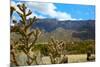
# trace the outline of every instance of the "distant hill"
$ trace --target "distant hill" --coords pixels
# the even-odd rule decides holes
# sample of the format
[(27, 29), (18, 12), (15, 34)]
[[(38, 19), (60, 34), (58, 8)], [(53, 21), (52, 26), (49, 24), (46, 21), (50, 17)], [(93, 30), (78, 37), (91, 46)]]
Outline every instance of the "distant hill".
[(80, 20), (76, 21), (78, 20), (73, 21), (69, 20), (63, 21), (59, 21), (55, 19), (41, 19), (37, 21), (38, 22), (34, 24), (33, 27), (34, 28), (35, 27), (39, 27), (37, 28), (43, 29), (47, 32), (50, 32), (56, 29), (57, 28), (61, 27), (65, 29), (77, 30), (81, 30), (79, 28), (90, 26), (89, 27), (95, 28), (95, 20)]
[[(54, 37), (55, 39), (62, 40), (82, 40), (93, 39), (94, 41), (95, 37), (95, 20), (80, 20), (70, 21), (72, 20), (59, 21), (55, 19), (39, 19), (39, 21), (38, 19), (34, 25), (33, 23), (32, 29), (36, 28), (40, 28), (42, 30), (42, 34), (40, 38), (39, 37), (39, 41), (44, 41), (44, 42), (49, 40), (50, 37)], [(20, 23), (19, 24), (20, 26)]]
[[(50, 36), (50, 34), (56, 38), (60, 39), (59, 38), (61, 39), (61, 37), (65, 39), (65, 38), (67, 35), (68, 37), (66, 39), (72, 39), (74, 37), (75, 38), (79, 38), (83, 40), (90, 39), (95, 39), (95, 20), (83, 20), (73, 21), (69, 20), (63, 21), (59, 21), (55, 19), (41, 19), (37, 21), (38, 22), (34, 24), (32, 28), (36, 28), (37, 27), (44, 30), (47, 34), (47, 31), (49, 35), (47, 36)], [(65, 36), (64, 38), (63, 36), (64, 36)]]

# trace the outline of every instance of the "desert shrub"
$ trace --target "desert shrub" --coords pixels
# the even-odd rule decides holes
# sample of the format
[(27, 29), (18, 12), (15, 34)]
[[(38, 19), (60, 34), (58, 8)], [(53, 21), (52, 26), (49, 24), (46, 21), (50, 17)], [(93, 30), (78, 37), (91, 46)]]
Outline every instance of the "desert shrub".
[(85, 41), (72, 42), (66, 43), (66, 50), (67, 50), (69, 54), (84, 54), (88, 52), (89, 51), (91, 51), (91, 53), (95, 53), (95, 42), (92, 40), (83, 40)]

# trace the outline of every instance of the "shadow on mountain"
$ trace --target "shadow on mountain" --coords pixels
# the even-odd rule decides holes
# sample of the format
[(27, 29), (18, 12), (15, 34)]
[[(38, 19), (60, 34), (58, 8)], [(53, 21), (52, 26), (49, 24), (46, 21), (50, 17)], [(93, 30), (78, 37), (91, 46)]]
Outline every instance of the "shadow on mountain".
[(95, 40), (95, 23), (93, 22), (89, 23), (86, 23), (88, 24), (81, 26), (78, 30), (78, 32), (74, 32), (72, 33), (72, 37), (74, 37), (82, 39), (82, 40), (91, 39)]

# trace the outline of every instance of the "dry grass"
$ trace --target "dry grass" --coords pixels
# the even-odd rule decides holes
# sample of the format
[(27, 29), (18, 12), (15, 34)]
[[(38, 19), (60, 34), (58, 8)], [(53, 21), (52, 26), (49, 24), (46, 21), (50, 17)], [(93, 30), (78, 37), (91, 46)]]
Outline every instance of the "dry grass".
[[(87, 55), (85, 54), (79, 54), (77, 55), (67, 55), (68, 57), (68, 63), (76, 63), (83, 62), (87, 62)], [(91, 55), (94, 56), (95, 58), (95, 55)]]
[[(78, 63), (83, 62), (87, 62), (87, 55), (85, 54), (78, 54), (76, 55), (66, 55), (68, 58), (68, 63)], [(51, 63), (49, 57), (47, 58), (48, 57), (43, 57), (45, 61), (43, 62), (46, 64), (50, 64)], [(96, 57), (95, 56), (94, 53), (92, 56)]]

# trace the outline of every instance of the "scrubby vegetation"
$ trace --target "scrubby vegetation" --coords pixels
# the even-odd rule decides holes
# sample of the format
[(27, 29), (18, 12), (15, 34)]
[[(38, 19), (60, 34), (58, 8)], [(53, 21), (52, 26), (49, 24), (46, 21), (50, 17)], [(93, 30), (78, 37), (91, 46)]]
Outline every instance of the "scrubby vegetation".
[(66, 49), (69, 53), (70, 54), (84, 54), (88, 52), (88, 51), (92, 51), (90, 52), (94, 54), (95, 52), (95, 41), (93, 40), (84, 40), (86, 41), (73, 42), (67, 43), (66, 46), (67, 46)]

